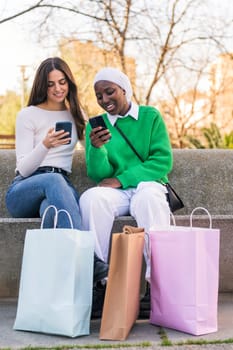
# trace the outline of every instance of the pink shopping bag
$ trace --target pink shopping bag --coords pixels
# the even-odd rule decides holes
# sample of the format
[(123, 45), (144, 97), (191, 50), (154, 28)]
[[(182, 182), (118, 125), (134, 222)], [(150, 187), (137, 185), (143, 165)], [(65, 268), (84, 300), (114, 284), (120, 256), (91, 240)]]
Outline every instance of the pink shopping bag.
[[(151, 306), (150, 323), (177, 330), (195, 335), (201, 335), (217, 331), (217, 314), (218, 292), (219, 270), (219, 251), (220, 233), (219, 229), (213, 229), (211, 217), (208, 211), (203, 208), (195, 208), (190, 216), (190, 227), (171, 226), (167, 228), (158, 228), (153, 229), (149, 232), (151, 252)], [(206, 211), (210, 220), (210, 228), (192, 227), (192, 215), (196, 209), (202, 209)]]

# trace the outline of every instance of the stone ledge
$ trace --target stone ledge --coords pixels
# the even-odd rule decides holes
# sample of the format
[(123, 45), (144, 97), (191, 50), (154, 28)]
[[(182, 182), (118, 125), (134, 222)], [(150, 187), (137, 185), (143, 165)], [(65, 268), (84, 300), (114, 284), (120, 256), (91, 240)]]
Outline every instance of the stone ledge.
[[(19, 282), (20, 270), (22, 258), (24, 241), (26, 230), (29, 229), (40, 228), (40, 218), (30, 219), (0, 218), (0, 264), (1, 268), (0, 273), (0, 297), (17, 297)], [(213, 228), (219, 228), (221, 233), (220, 236), (220, 273), (219, 286), (220, 292), (233, 292), (233, 272), (232, 268), (233, 264), (233, 215), (217, 215), (212, 217)], [(132, 217), (129, 216), (125, 217), (120, 217), (115, 220), (113, 227), (113, 232), (122, 232), (123, 225), (136, 225), (135, 221)], [(207, 216), (196, 215), (193, 224), (196, 227), (209, 227), (209, 221)], [(189, 226), (190, 216), (186, 215), (179, 216), (175, 216), (176, 225), (183, 226)]]
[[(41, 222), (41, 218), (15, 218), (7, 217), (9, 218), (3, 217), (5, 218), (0, 218), (0, 223), (17, 223), (17, 222), (21, 223), (26, 222), (39, 223)], [(221, 220), (233, 220), (233, 214), (231, 215), (227, 214), (229, 215), (211, 215), (212, 221)], [(121, 222), (128, 221), (132, 221), (136, 222), (132, 216), (120, 216), (115, 219), (115, 221), (123, 221)], [(186, 221), (190, 219), (190, 215), (174, 215), (175, 219), (179, 221), (179, 222)], [(194, 215), (193, 217), (193, 221), (198, 220), (204, 221), (208, 221), (208, 217), (205, 215)]]
[[(174, 150), (174, 167), (169, 177), (170, 181), (185, 203), (185, 208), (177, 212), (175, 216), (176, 224), (180, 226), (189, 226), (190, 214), (193, 209), (200, 206), (205, 208), (211, 213), (213, 228), (219, 228), (221, 233), (220, 250), (220, 275), (219, 284), (221, 292), (233, 292), (233, 286), (233, 195), (233, 150)], [(25, 234), (27, 229), (39, 228), (41, 220), (38, 218), (10, 218), (5, 205), (5, 194), (8, 187), (14, 176), (15, 162), (15, 150), (0, 150), (0, 177), (1, 177), (0, 188), (0, 298), (17, 297), (19, 277)], [(83, 150), (77, 150), (74, 155), (73, 170), (71, 178), (72, 181), (80, 193), (94, 184), (87, 177)], [(113, 232), (122, 232), (123, 225), (136, 225), (135, 220), (130, 216), (116, 218), (113, 227)], [(209, 227), (208, 215), (193, 215), (193, 226)]]
[[(177, 215), (186, 215), (190, 214), (193, 208), (201, 206), (207, 208), (212, 215), (233, 215), (233, 150), (226, 150), (222, 149), (212, 150), (181, 150), (173, 149), (174, 161), (174, 166), (169, 178), (171, 183), (183, 200), (185, 204), (185, 208), (177, 212)], [(15, 150), (0, 150), (0, 176), (1, 180), (0, 185), (0, 218), (9, 217), (5, 204), (5, 193), (14, 176), (15, 164)], [(84, 150), (76, 150), (74, 155), (73, 168), (73, 172), (71, 176), (72, 181), (80, 193), (94, 185), (93, 181), (87, 178), (84, 154)]]

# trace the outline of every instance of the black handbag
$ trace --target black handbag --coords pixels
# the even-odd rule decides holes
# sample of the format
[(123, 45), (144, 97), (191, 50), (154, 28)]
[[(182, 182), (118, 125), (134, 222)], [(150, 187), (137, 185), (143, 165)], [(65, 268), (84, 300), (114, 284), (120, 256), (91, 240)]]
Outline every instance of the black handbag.
[[(167, 183), (163, 185), (165, 185), (167, 189), (167, 194), (166, 192), (167, 199), (170, 209), (172, 213), (184, 207), (184, 203), (171, 185), (170, 183)], [(134, 147), (130, 141), (119, 127), (115, 124), (115, 127), (131, 148), (140, 160), (143, 162), (143, 160), (142, 158)]]
[(184, 204), (182, 200), (171, 185), (170, 183), (166, 183), (165, 185), (168, 191), (166, 195), (167, 196), (167, 200), (169, 204), (170, 209), (172, 213), (178, 210), (183, 208), (184, 206)]

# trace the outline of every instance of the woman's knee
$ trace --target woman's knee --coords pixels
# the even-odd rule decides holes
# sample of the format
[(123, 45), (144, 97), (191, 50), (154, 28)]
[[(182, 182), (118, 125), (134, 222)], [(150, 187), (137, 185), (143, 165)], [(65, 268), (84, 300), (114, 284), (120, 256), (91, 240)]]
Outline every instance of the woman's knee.
[(99, 210), (104, 209), (108, 211), (114, 212), (114, 209), (116, 205), (118, 197), (118, 193), (116, 193), (116, 190), (111, 188), (105, 187), (94, 187), (87, 190), (81, 195), (79, 203), (80, 205), (81, 210), (93, 209), (98, 213)]
[(162, 185), (158, 183), (152, 182), (150, 183), (141, 183), (138, 187), (136, 192), (134, 196), (135, 199), (141, 200), (151, 200), (151, 201), (155, 200), (159, 200), (164, 201), (162, 200), (166, 199), (166, 188)]
[(39, 181), (43, 182), (44, 185), (48, 185), (50, 186), (57, 187), (57, 190), (61, 189), (62, 187), (67, 185), (67, 183), (65, 179), (61, 174), (57, 173), (43, 173), (45, 174), (40, 174), (38, 178)]
[(167, 201), (165, 192), (163, 188), (161, 188), (154, 186), (146, 186), (135, 193), (131, 200), (131, 212), (134, 212), (136, 207), (141, 207), (141, 206), (150, 208), (152, 205), (155, 209), (158, 206), (167, 206)]
[(103, 198), (104, 198), (103, 193), (103, 188), (99, 187), (95, 187), (88, 189), (84, 192), (81, 195), (79, 200), (80, 206), (81, 207), (85, 205), (89, 205), (92, 203), (102, 202)]

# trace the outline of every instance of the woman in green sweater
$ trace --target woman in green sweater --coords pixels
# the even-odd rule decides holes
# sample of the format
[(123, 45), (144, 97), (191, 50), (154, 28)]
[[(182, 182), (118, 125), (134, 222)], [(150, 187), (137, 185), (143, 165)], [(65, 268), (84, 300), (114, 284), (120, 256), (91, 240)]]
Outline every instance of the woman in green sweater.
[[(147, 232), (152, 225), (168, 225), (170, 221), (170, 211), (166, 197), (166, 187), (162, 184), (168, 182), (167, 174), (171, 171), (173, 162), (171, 145), (164, 121), (159, 111), (151, 106), (139, 106), (131, 101), (132, 95), (132, 90), (130, 82), (127, 76), (116, 68), (106, 67), (97, 73), (94, 80), (94, 86), (97, 102), (106, 112), (102, 115), (107, 126), (106, 130), (99, 127), (92, 129), (89, 122), (86, 128), (86, 160), (88, 176), (96, 182), (97, 186), (89, 189), (83, 193), (80, 199), (81, 212), (84, 229), (96, 231), (96, 253), (104, 261), (108, 262), (110, 236), (114, 219), (119, 216), (126, 215), (133, 215), (139, 227), (144, 227)], [(136, 154), (116, 127), (117, 126), (126, 136), (132, 144), (138, 154)], [(149, 282), (150, 276), (150, 262), (146, 261), (147, 265), (146, 278)]]

